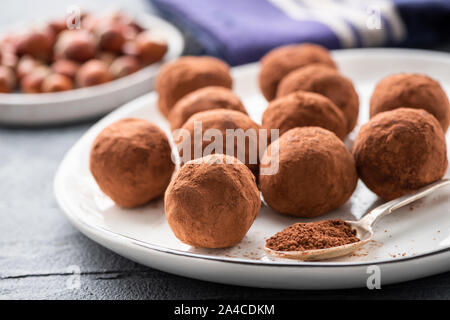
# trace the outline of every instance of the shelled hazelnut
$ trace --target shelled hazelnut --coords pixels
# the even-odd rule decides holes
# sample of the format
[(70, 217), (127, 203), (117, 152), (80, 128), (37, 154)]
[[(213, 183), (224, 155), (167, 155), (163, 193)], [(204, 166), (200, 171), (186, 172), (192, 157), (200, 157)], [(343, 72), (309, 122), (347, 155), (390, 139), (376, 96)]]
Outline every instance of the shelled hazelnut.
[(169, 48), (165, 39), (159, 35), (150, 31), (145, 31), (138, 34), (135, 40), (137, 55), (141, 62), (147, 65), (155, 62), (161, 60)]
[(108, 65), (104, 62), (98, 59), (94, 59), (85, 63), (81, 66), (77, 72), (76, 77), (76, 82), (79, 87), (85, 87), (92, 86), (100, 84), (107, 82), (111, 80), (111, 76), (108, 69)]
[(26, 93), (40, 93), (42, 92), (41, 87), (42, 83), (47, 76), (51, 73), (50, 69), (46, 66), (40, 66), (36, 68), (32, 71), (32, 72), (23, 77), (20, 84), (21, 90)]
[(11, 68), (4, 66), (0, 65), (0, 93), (9, 93), (14, 89), (16, 81), (16, 78)]
[(51, 36), (43, 30), (33, 30), (21, 35), (17, 43), (17, 54), (20, 56), (29, 55), (37, 59), (40, 59), (45, 61), (49, 59), (52, 53), (53, 46), (53, 42)]
[(51, 66), (52, 71), (56, 73), (64, 75), (72, 79), (74, 79), (77, 71), (79, 67), (79, 64), (73, 61), (65, 59), (60, 59), (53, 63)]
[(138, 61), (135, 57), (131, 56), (121, 56), (114, 60), (114, 62), (110, 65), (109, 70), (113, 78), (117, 79), (126, 76), (135, 72), (139, 70), (140, 66)]
[(97, 42), (96, 38), (92, 34), (85, 30), (69, 30), (62, 32), (59, 36), (55, 45), (55, 55), (59, 58), (64, 58), (81, 62), (94, 58), (97, 52)]
[(41, 62), (28, 55), (21, 57), (17, 65), (16, 70), (16, 74), (18, 78), (18, 79), (22, 79), (25, 76), (31, 72), (36, 68), (41, 65)]

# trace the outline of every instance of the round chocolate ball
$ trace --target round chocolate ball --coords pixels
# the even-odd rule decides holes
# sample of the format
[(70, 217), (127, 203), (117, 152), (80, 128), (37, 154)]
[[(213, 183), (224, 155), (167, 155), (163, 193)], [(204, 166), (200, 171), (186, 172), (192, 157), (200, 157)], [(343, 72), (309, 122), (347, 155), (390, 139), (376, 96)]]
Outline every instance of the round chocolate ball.
[(259, 211), (261, 203), (259, 192), (255, 182), (255, 178), (248, 168), (237, 159), (226, 155), (219, 154), (188, 161), (177, 173), (166, 190), (164, 201), (166, 217), (169, 225), (177, 238), (183, 242), (195, 247), (208, 248), (222, 248), (234, 246), (242, 240), (254, 221)]
[(272, 174), (260, 175), (260, 187), (266, 203), (272, 208), (280, 213), (302, 217), (315, 217), (320, 216), (342, 205), (349, 199), (356, 187), (358, 179), (353, 158), (341, 140), (333, 133), (325, 129), (317, 127), (292, 128), (278, 139), (278, 148), (271, 145), (265, 151), (261, 163), (265, 165), (272, 163), (278, 164), (278, 170), (274, 170)]
[(297, 91), (287, 95), (276, 99), (270, 102), (262, 117), (262, 128), (267, 129), (279, 129), (279, 136), (291, 129), (297, 127), (302, 127), (315, 126), (324, 128), (333, 132), (342, 140), (347, 134), (346, 120), (342, 111), (329, 99), (319, 94), (303, 91)]
[[(225, 154), (236, 157), (245, 164), (256, 174), (258, 173), (259, 153), (259, 126), (246, 115), (239, 111), (223, 109), (216, 109), (197, 113), (190, 117), (182, 127), (174, 132), (174, 140), (178, 147), (182, 163), (214, 153)], [(219, 150), (213, 148), (215, 144)]]
[(158, 107), (166, 117), (177, 101), (187, 94), (200, 88), (208, 86), (222, 86), (228, 88), (232, 88), (232, 80), (229, 72), (229, 68), (227, 64), (220, 60), (212, 57), (194, 57), (189, 56), (182, 57), (173, 62), (164, 65), (158, 75), (156, 81), (155, 89), (158, 93)]
[(92, 174), (101, 190), (113, 200), (119, 207), (137, 207), (163, 195), (165, 190), (169, 183), (175, 167), (171, 157), (171, 148), (167, 137), (163, 131), (155, 125), (145, 120), (129, 118), (120, 120), (108, 126), (99, 133), (92, 146), (90, 154), (90, 169)]
[(193, 114), (214, 109), (226, 109), (239, 111), (247, 115), (247, 113), (240, 99), (228, 88), (216, 86), (210, 86), (199, 89), (188, 94), (179, 100), (174, 106), (169, 114), (168, 119), (171, 125), (171, 129), (174, 130), (181, 127)]
[(261, 60), (261, 70), (259, 76), (259, 84), (264, 97), (269, 101), (276, 97), (277, 89), (280, 82), (286, 75), (292, 71), (313, 63), (320, 63), (336, 69), (336, 65), (327, 49), (319, 45), (304, 43), (306, 44), (284, 46), (274, 49), (265, 55)]
[(369, 122), (362, 126), (354, 142), (353, 152), (359, 176), (369, 189), (385, 200), (391, 200), (414, 191), (441, 178), (445, 174), (448, 163), (446, 149), (445, 136), (437, 120), (430, 114), (423, 110), (407, 108), (400, 108), (394, 110), (381, 113), (373, 117)]
[(278, 87), (277, 93), (277, 97), (281, 97), (296, 91), (301, 90), (313, 92), (320, 94), (330, 99), (343, 113), (347, 122), (346, 127), (346, 133), (351, 132), (355, 126), (357, 122), (359, 111), (359, 100), (358, 95), (350, 79), (342, 75), (336, 70), (324, 65), (314, 64), (291, 72), (285, 77), (281, 81)]
[(447, 97), (444, 91), (438, 82), (428, 76), (421, 74), (415, 74), (401, 73), (388, 76), (380, 81), (375, 88), (370, 100), (370, 116), (372, 117), (381, 112), (403, 107), (404, 108), (424, 109), (436, 117), (445, 133), (450, 123), (450, 105)]

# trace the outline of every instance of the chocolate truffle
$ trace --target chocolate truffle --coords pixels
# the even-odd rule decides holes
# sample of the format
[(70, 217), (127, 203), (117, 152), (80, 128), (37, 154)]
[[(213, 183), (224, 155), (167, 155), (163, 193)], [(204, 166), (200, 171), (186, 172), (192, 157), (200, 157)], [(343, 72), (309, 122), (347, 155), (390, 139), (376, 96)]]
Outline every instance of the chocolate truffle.
[(189, 56), (182, 57), (173, 62), (167, 64), (162, 67), (160, 72), (157, 77), (155, 88), (159, 95), (158, 102), (159, 109), (166, 117), (172, 108), (178, 100), (187, 94), (200, 88), (208, 86), (222, 86), (228, 88), (232, 88), (232, 80), (229, 72), (229, 68), (227, 64), (220, 60), (212, 57), (193, 57)]
[(265, 165), (278, 160), (278, 170), (269, 175), (260, 174), (260, 187), (266, 203), (272, 208), (281, 213), (302, 217), (316, 217), (324, 214), (344, 204), (350, 197), (355, 189), (358, 179), (353, 158), (341, 140), (333, 133), (325, 129), (317, 127), (292, 128), (277, 140), (279, 144), (278, 148), (269, 146), (264, 153), (261, 163)]
[(285, 77), (281, 81), (278, 87), (277, 93), (277, 97), (281, 97), (296, 91), (301, 90), (313, 92), (320, 94), (330, 99), (337, 107), (341, 109), (346, 119), (346, 133), (351, 132), (355, 126), (358, 118), (359, 110), (359, 99), (351, 80), (342, 75), (336, 70), (324, 65), (314, 64), (291, 72)]
[(448, 99), (445, 93), (438, 82), (427, 76), (422, 74), (415, 74), (401, 73), (388, 76), (379, 82), (375, 88), (370, 100), (370, 116), (372, 117), (381, 112), (403, 107), (405, 108), (424, 109), (436, 117), (445, 133), (450, 123), (450, 107)]
[(430, 114), (423, 110), (407, 108), (401, 108), (381, 113), (372, 118), (369, 122), (362, 126), (355, 140), (353, 152), (359, 176), (369, 189), (385, 200), (390, 200), (412, 192), (443, 177), (447, 167), (446, 145), (444, 134), (437, 120)]
[(145, 120), (129, 118), (120, 120), (108, 126), (100, 132), (93, 144), (90, 155), (90, 170), (101, 190), (113, 200), (119, 207), (134, 207), (142, 205), (162, 195), (169, 183), (175, 167), (171, 157), (171, 148), (164, 132), (155, 125)]
[(209, 87), (201, 88), (186, 95), (177, 102), (169, 114), (168, 119), (171, 125), (171, 129), (174, 130), (181, 127), (188, 119), (192, 115), (199, 112), (215, 109), (227, 109), (239, 111), (247, 115), (247, 113), (240, 99), (228, 88), (215, 86), (211, 86)]
[(236, 245), (242, 240), (254, 221), (259, 211), (261, 203), (259, 192), (253, 175), (247, 167), (235, 158), (225, 155), (218, 154), (192, 160), (186, 163), (177, 173), (167, 189), (164, 200), (166, 217), (169, 225), (177, 238), (183, 242), (195, 247), (208, 248), (223, 248)]
[[(174, 140), (179, 149), (180, 155), (182, 162), (201, 157), (214, 153), (221, 153), (236, 157), (243, 162), (256, 174), (258, 173), (259, 147), (259, 126), (246, 115), (239, 111), (223, 109), (216, 109), (197, 113), (190, 117), (180, 129), (174, 132)], [(214, 143), (216, 143), (214, 133), (220, 134), (222, 138), (220, 150), (216, 150), (212, 148)], [(229, 142), (234, 145), (227, 145), (227, 138)], [(190, 155), (183, 152), (190, 150)], [(199, 129), (195, 132), (196, 124)], [(187, 132), (190, 136), (184, 136)], [(195, 147), (201, 145), (201, 149)], [(227, 135), (227, 130), (231, 131)], [(212, 136), (208, 137), (209, 132)]]
[(331, 57), (328, 50), (322, 46), (306, 43), (305, 44), (284, 46), (274, 49), (265, 55), (261, 60), (261, 69), (259, 77), (259, 84), (264, 97), (269, 101), (275, 98), (279, 82), (289, 73), (294, 70), (313, 63), (319, 63), (327, 65), (333, 68), (336, 68), (336, 64)]
[(341, 139), (345, 138), (347, 131), (346, 124), (346, 120), (341, 110), (331, 101), (327, 98), (319, 94), (303, 91), (298, 91), (272, 101), (264, 112), (262, 118), (262, 128), (267, 129), (279, 129), (279, 136), (291, 129), (297, 127), (315, 126), (324, 128), (333, 132)]

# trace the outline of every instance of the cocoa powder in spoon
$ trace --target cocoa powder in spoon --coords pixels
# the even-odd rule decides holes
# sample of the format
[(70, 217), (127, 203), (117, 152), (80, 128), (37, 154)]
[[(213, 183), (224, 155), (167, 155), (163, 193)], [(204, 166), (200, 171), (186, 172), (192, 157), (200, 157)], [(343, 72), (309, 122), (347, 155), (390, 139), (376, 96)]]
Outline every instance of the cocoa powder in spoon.
[(321, 249), (334, 247), (361, 241), (356, 236), (356, 230), (353, 230), (349, 224), (340, 219), (335, 219), (306, 223), (296, 223), (277, 233), (266, 241), (266, 247), (276, 251), (299, 251)]

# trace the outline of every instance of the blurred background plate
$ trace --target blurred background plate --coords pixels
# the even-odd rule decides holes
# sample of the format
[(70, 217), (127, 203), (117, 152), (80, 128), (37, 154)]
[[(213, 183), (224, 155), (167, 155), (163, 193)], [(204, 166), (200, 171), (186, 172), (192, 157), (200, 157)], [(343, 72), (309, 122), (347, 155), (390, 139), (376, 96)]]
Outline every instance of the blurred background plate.
[[(163, 200), (153, 201), (146, 206), (134, 209), (121, 209), (100, 191), (89, 171), (89, 154), (92, 143), (99, 131), (109, 124), (122, 118), (135, 117), (147, 119), (157, 124), (170, 136), (169, 125), (156, 106), (157, 98), (156, 93), (150, 93), (127, 104), (109, 115), (92, 127), (72, 148), (66, 155), (56, 174), (54, 188), (58, 203), (74, 226), (90, 238), (117, 253), (139, 263), (164, 271), (193, 278), (230, 284), (260, 287), (292, 289), (327, 289), (365, 287), (368, 276), (375, 270), (373, 265), (380, 267), (382, 284), (396, 283), (443, 272), (450, 271), (450, 195), (449, 188), (442, 189), (425, 198), (382, 219), (375, 227), (374, 241), (352, 255), (331, 260), (316, 262), (306, 262), (274, 258), (266, 255), (263, 249), (266, 238), (295, 222), (339, 218), (347, 220), (360, 219), (364, 214), (383, 202), (359, 181), (356, 191), (346, 204), (322, 217), (314, 219), (303, 219), (281, 215), (264, 205), (253, 225), (241, 243), (231, 248), (213, 250), (193, 248), (180, 242), (172, 233), (165, 218)], [(351, 145), (359, 126), (368, 120), (368, 101), (375, 85), (381, 78), (396, 72), (416, 72), (425, 73), (440, 81), (445, 91), (450, 94), (450, 55), (427, 51), (395, 49), (351, 49), (333, 51), (333, 55), (342, 73), (351, 78), (360, 96), (361, 110), (358, 125), (346, 140), (347, 145)], [(255, 121), (260, 122), (261, 115), (267, 105), (258, 88), (259, 64), (254, 64), (233, 68), (234, 91), (243, 101), (249, 114)], [(447, 133), (447, 144), (450, 138)]]
[(168, 41), (168, 51), (163, 60), (144, 68), (133, 74), (107, 83), (91, 87), (77, 89), (65, 92), (34, 94), (23, 94), (19, 93), (5, 94), (0, 94), (0, 123), (12, 125), (37, 125), (60, 124), (93, 118), (107, 113), (128, 101), (151, 91), (153, 86), (153, 81), (161, 65), (180, 56), (184, 48), (184, 41), (180, 31), (171, 24), (164, 20), (155, 16), (141, 13), (135, 16), (136, 20), (145, 28), (158, 30)]

